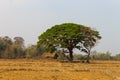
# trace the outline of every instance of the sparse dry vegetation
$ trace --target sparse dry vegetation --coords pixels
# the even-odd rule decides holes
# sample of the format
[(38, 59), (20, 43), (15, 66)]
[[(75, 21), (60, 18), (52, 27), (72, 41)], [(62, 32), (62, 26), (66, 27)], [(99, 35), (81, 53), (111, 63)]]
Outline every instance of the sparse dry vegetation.
[(45, 60), (18, 60), (15, 59), (11, 60), (0, 60), (0, 80), (120, 80), (120, 61), (93, 61), (89, 64), (83, 63), (62, 63), (57, 61)]

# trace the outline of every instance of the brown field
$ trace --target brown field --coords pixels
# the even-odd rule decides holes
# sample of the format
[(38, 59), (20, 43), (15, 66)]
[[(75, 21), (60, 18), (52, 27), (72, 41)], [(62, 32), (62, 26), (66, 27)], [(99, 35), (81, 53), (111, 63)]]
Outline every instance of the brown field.
[(120, 80), (120, 61), (93, 61), (89, 64), (83, 63), (63, 63), (56, 61), (38, 60), (0, 60), (0, 80)]

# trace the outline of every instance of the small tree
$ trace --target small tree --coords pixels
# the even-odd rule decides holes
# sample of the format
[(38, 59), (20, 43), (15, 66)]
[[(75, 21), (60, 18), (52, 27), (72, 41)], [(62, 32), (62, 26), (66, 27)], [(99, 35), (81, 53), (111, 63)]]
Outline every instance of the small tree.
[(7, 37), (9, 36), (3, 36), (5, 37), (1, 37), (0, 40), (0, 58), (11, 58), (11, 54), (12, 54), (10, 49), (12, 44), (12, 42), (11, 38)]
[[(82, 41), (83, 47), (84, 47), (83, 50), (84, 51), (89, 55), (87, 55), (87, 63), (89, 63), (89, 59), (90, 59), (90, 53), (91, 53), (91, 49), (96, 45), (97, 42), (98, 42), (98, 40), (100, 40), (101, 39), (101, 36), (100, 35), (99, 32), (93, 29), (91, 29), (90, 27), (84, 27), (84, 28), (83, 27), (81, 31), (82, 31), (82, 34), (84, 36), (84, 40)], [(85, 48), (85, 49), (84, 49)]]
[(37, 53), (37, 49), (36, 45), (30, 45), (32, 46), (28, 46), (25, 51), (25, 57), (27, 58), (31, 58), (36, 57)]
[(14, 49), (14, 53), (16, 58), (21, 58), (25, 57), (25, 53), (24, 52), (25, 48), (24, 43), (24, 39), (21, 37), (14, 37), (14, 43), (13, 41)]

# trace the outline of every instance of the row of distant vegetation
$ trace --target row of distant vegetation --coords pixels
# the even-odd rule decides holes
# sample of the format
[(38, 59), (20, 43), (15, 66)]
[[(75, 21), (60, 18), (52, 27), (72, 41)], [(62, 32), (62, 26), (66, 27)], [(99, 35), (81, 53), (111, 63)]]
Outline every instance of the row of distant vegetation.
[(32, 45), (25, 47), (24, 43), (24, 39), (21, 37), (14, 37), (14, 39), (9, 38), (11, 37), (5, 36), (4, 37), (0, 37), (0, 58), (3, 59), (10, 59), (25, 58), (32, 58), (38, 56), (42, 53), (43, 53), (43, 49), (41, 47), (38, 51), (38, 49), (36, 45)]
[[(11, 59), (28, 58), (32, 58), (37, 59), (35, 58), (40, 58), (41, 55), (45, 53), (54, 53), (54, 59), (58, 59), (63, 60), (65, 59), (71, 61), (76, 60), (74, 59), (81, 60), (86, 60), (88, 63), (90, 59), (101, 60), (119, 60), (120, 58), (120, 54), (119, 54), (115, 56), (111, 56), (111, 54), (109, 53), (105, 53), (91, 52), (91, 50), (98, 42), (101, 38), (101, 37), (98, 31), (94, 29), (93, 28), (78, 24), (70, 23), (63, 23), (65, 24), (56, 25), (49, 29), (45, 32), (39, 36), (38, 41), (36, 44), (37, 45), (32, 45), (25, 47), (24, 43), (24, 39), (21, 37), (15, 37), (12, 39), (9, 37), (8, 36), (0, 37), (0, 58), (3, 59)], [(77, 54), (73, 54), (75, 53), (74, 50), (77, 49), (81, 52)], [(82, 54), (83, 53), (85, 54)]]

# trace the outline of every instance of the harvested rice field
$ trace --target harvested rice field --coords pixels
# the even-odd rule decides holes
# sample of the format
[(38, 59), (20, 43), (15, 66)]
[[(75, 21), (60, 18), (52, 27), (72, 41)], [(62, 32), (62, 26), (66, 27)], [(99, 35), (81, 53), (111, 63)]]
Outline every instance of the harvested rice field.
[(14, 59), (16, 60), (0, 60), (0, 80), (120, 80), (120, 61), (91, 61), (91, 63), (90, 64), (84, 63), (71, 63), (67, 62), (63, 63), (58, 61), (46, 60), (20, 60)]

